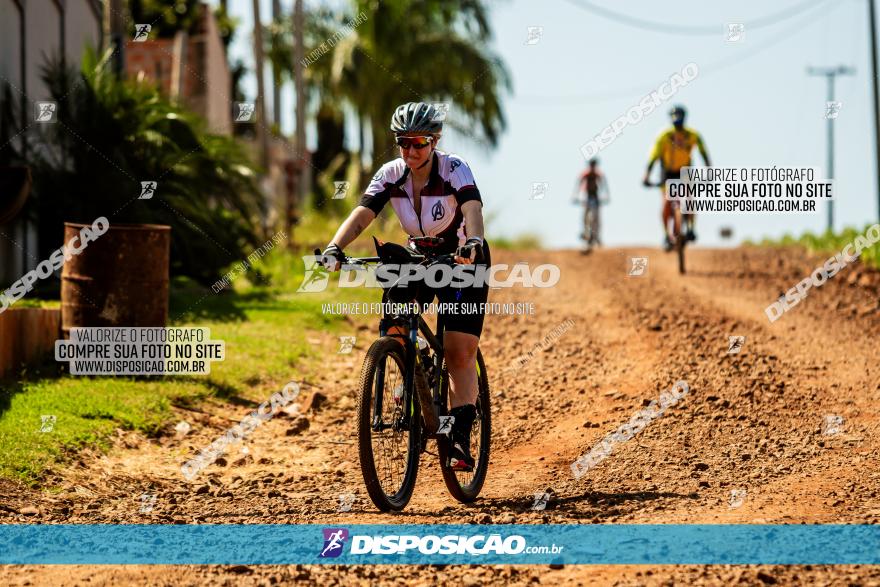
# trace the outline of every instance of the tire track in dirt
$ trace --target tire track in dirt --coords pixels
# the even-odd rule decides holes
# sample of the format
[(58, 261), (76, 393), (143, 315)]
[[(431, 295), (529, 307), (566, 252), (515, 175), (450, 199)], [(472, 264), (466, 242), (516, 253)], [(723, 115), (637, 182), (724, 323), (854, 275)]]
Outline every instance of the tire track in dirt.
[[(330, 353), (321, 368), (301, 374), (329, 399), (323, 408), (309, 413), (309, 430), (287, 437), (292, 421), (281, 416), (261, 426), (248, 443), (249, 454), (231, 455), (223, 466), (212, 466), (191, 485), (180, 479), (179, 464), (250, 409), (216, 403), (188, 416), (195, 428), (187, 438), (164, 437), (157, 442), (121, 434), (118, 449), (105, 456), (84, 454), (79, 465), (48, 481), (63, 488), (56, 496), (0, 485), (0, 503), (37, 503), (43, 513), (29, 517), (0, 512), (0, 520), (81, 523), (460, 523), (876, 523), (880, 518), (880, 484), (876, 405), (880, 395), (878, 359), (878, 274), (850, 266), (771, 325), (762, 308), (816, 267), (817, 260), (795, 250), (742, 249), (689, 251), (689, 275), (678, 276), (672, 258), (652, 249), (606, 250), (585, 257), (574, 252), (498, 253), (498, 262), (557, 263), (563, 274), (557, 288), (494, 290), (490, 302), (535, 302), (534, 316), (489, 316), (482, 344), (493, 389), (493, 454), (488, 478), (479, 502), (459, 505), (445, 492), (434, 455), (423, 455), (417, 490), (407, 510), (399, 515), (377, 513), (362, 488), (354, 432), (355, 391), (360, 361), (375, 330), (370, 322), (356, 322), (360, 343), (352, 355), (335, 355), (336, 340), (320, 332), (313, 335)], [(877, 581), (877, 571), (856, 567), (571, 567), (550, 571), (545, 567), (348, 568), (298, 566), (292, 567), (186, 567), (193, 585), (210, 582), (340, 584), (344, 582), (426, 584), (449, 580), (462, 583), (553, 584), (717, 584), (770, 582), (799, 584)], [(681, 378), (691, 389), (680, 402), (576, 482), (571, 476), (570, 463)], [(161, 567), (41, 567), (35, 576), (54, 584), (101, 583), (179, 584), (179, 572)], [(531, 512), (532, 493), (552, 487), (555, 499), (545, 512)], [(626, 275), (628, 256), (648, 256), (648, 274), (638, 278)], [(823, 417), (830, 414), (844, 416), (842, 433), (822, 435)], [(137, 496), (146, 490), (159, 496), (153, 513), (139, 514)], [(540, 344), (549, 333), (569, 319), (575, 324), (550, 345)], [(358, 495), (351, 512), (337, 513), (339, 493)], [(34, 568), (6, 568), (11, 584), (21, 584)], [(727, 354), (729, 335), (747, 336), (740, 354)], [(733, 489), (746, 491), (741, 506), (730, 507)], [(535, 348), (534, 356), (519, 368), (516, 359)]]

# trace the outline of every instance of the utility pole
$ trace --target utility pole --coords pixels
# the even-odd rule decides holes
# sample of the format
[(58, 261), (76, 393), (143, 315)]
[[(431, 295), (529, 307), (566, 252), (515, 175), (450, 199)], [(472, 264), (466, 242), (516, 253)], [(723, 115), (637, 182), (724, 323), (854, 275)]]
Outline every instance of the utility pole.
[(260, 161), (265, 173), (269, 173), (269, 156), (268, 152), (269, 146), (268, 135), (266, 126), (268, 122), (265, 115), (264, 61), (262, 26), (260, 15), (260, 0), (253, 0), (254, 40), (254, 49), (256, 70), (257, 90), (256, 109), (258, 119), (255, 124), (260, 153)]
[(868, 0), (869, 8), (869, 17), (870, 43), (872, 74), (872, 85), (873, 111), (875, 138), (875, 162), (877, 178), (878, 216), (880, 218), (880, 98), (878, 90), (878, 71), (877, 48), (876, 19), (875, 0)]
[[(837, 75), (851, 75), (855, 74), (855, 69), (841, 65), (828, 68), (808, 67), (807, 72), (810, 76), (826, 76), (827, 84), (827, 101), (825, 115), (827, 123), (827, 179), (834, 179), (834, 122), (839, 110), (835, 103), (835, 81)], [(834, 200), (828, 200), (828, 230), (833, 232), (834, 210)]]

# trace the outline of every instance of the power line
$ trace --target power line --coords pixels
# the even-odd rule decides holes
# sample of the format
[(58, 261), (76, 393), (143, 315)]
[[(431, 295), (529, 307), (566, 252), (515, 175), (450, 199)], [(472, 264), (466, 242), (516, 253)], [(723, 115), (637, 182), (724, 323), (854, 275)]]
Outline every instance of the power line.
[[(642, 19), (613, 11), (590, 3), (585, 0), (568, 0), (568, 2), (578, 7), (608, 19), (641, 29), (657, 32), (680, 35), (705, 36), (713, 36), (720, 35), (723, 31), (718, 24), (690, 26), (656, 22)], [(793, 17), (802, 12), (802, 9), (809, 10), (817, 7), (827, 2), (827, 0), (806, 0), (801, 3), (770, 15), (746, 22), (746, 28), (750, 30), (773, 25)]]
[[(731, 57), (723, 58), (704, 66), (700, 66), (700, 78), (711, 75), (738, 64), (777, 44), (803, 29), (802, 24), (814, 18), (809, 14), (808, 16), (795, 22), (789, 27), (762, 44), (755, 46), (750, 50)], [(632, 96), (636, 94), (644, 94), (656, 89), (659, 84), (666, 80), (662, 80), (650, 86), (642, 85), (618, 90), (589, 94), (566, 96), (536, 96), (522, 95), (521, 99), (530, 100), (581, 103), (585, 101), (593, 102), (611, 100), (618, 98)], [(831, 6), (832, 10), (840, 6), (840, 3), (835, 3)], [(826, 3), (828, 0), (820, 0), (820, 3)]]

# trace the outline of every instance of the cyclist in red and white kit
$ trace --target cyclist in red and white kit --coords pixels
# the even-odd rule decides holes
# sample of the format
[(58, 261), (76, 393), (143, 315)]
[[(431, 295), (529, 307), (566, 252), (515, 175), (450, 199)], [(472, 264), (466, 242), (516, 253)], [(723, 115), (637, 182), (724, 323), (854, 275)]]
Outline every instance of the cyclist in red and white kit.
[[(602, 245), (599, 238), (600, 226), (600, 220), (599, 213), (600, 203), (607, 203), (609, 197), (607, 182), (604, 175), (598, 166), (598, 158), (591, 158), (588, 163), (588, 168), (579, 176), (577, 192), (578, 196), (584, 194), (585, 198), (575, 199), (575, 203), (583, 203), (585, 207), (583, 220), (584, 228), (582, 239), (586, 241), (587, 251), (591, 249), (593, 245)], [(600, 201), (600, 192), (606, 197)]]
[[(411, 236), (436, 236), (445, 239), (439, 248), (439, 253), (455, 253), (457, 263), (490, 265), (490, 252), (484, 234), (481, 196), (468, 164), (458, 156), (437, 150), (443, 127), (441, 112), (431, 104), (411, 102), (398, 107), (392, 117), (390, 130), (394, 133), (400, 156), (382, 166), (373, 178), (357, 206), (339, 228), (322, 255), (336, 258), (337, 262), (326, 267), (335, 271), (345, 257), (343, 250), (363, 232), (389, 202), (405, 231)], [(450, 378), (450, 415), (454, 416), (450, 467), (468, 472), (474, 468), (474, 460), (470, 454), (470, 434), (476, 414), (477, 381), (476, 358), (485, 313), (469, 314), (441, 310), (440, 315), (444, 321), (444, 355)], [(418, 298), (420, 303), (430, 302), (436, 296), (441, 304), (484, 304), (488, 297), (488, 284), (478, 287), (456, 288), (452, 286), (429, 288), (424, 283), (421, 288), (430, 295), (430, 299)]]

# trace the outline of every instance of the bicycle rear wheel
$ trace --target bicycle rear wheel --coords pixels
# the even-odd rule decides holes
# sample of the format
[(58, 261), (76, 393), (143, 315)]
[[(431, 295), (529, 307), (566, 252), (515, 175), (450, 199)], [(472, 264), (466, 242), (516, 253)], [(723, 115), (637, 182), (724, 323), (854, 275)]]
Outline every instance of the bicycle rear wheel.
[[(475, 466), (472, 472), (455, 471), (449, 465), (449, 439), (441, 439), (438, 443), (442, 474), (447, 488), (450, 493), (456, 500), (467, 503), (475, 500), (479, 494), (486, 478), (490, 455), (491, 423), (490, 393), (487, 370), (481, 353), (478, 348), (477, 359), (478, 381), (478, 392), (476, 406), (476, 415), (471, 434), (471, 454), (475, 456)], [(448, 389), (448, 374), (444, 368), (444, 389)]]
[(680, 232), (677, 238), (676, 246), (678, 259), (678, 266), (680, 274), (685, 274), (685, 252), (684, 254), (687, 238), (687, 237), (684, 233)]
[(400, 511), (408, 504), (414, 489), (418, 470), (420, 449), (421, 421), (417, 395), (413, 394), (413, 415), (409, 419), (409, 426), (403, 426), (405, 404), (404, 383), (405, 363), (403, 346), (393, 337), (383, 337), (373, 343), (367, 353), (362, 370), (359, 389), (358, 410), (358, 438), (361, 469), (368, 493), (374, 504), (382, 511)]
[(687, 240), (687, 230), (685, 226), (685, 218), (681, 210), (679, 202), (675, 202), (674, 212), (675, 218), (674, 220), (677, 231), (675, 245), (678, 261), (678, 269), (680, 274), (685, 274), (685, 256), (684, 251)]

